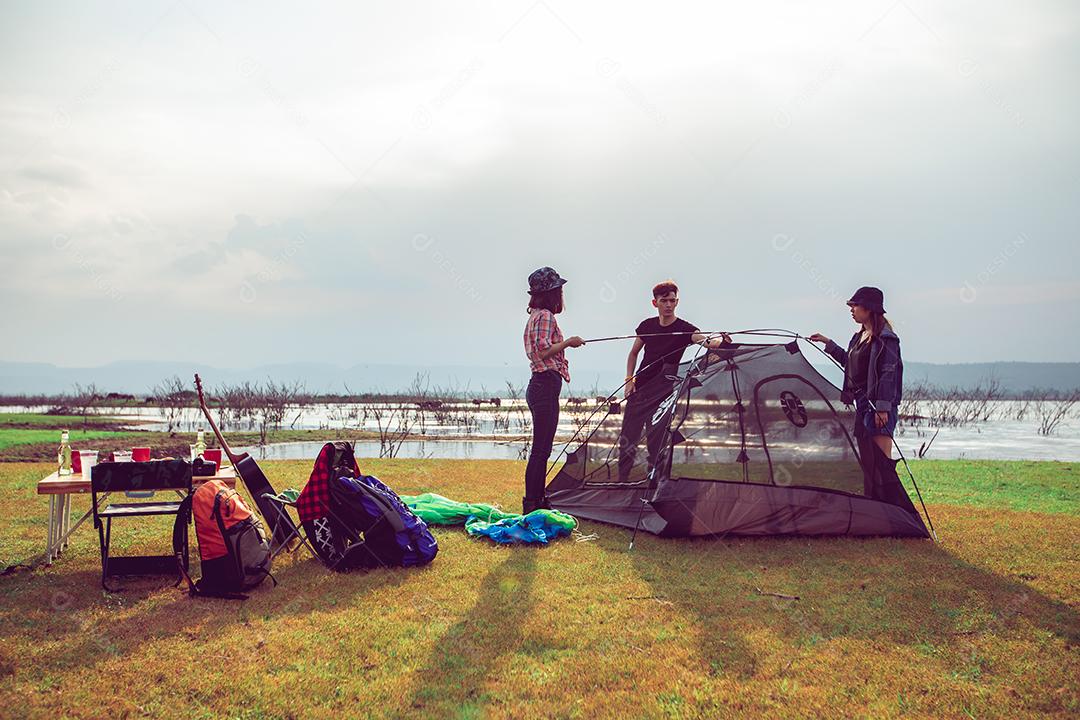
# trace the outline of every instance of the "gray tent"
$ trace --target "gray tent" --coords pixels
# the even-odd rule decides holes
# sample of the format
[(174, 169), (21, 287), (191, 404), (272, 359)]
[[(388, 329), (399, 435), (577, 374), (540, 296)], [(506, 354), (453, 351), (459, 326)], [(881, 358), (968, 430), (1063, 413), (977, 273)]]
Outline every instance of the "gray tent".
[(579, 517), (645, 530), (662, 536), (773, 535), (930, 537), (924, 524), (897, 476), (896, 463), (877, 451), (869, 473), (864, 474), (852, 430), (854, 409), (841, 403), (840, 391), (816, 371), (794, 341), (784, 344), (742, 344), (701, 352), (693, 359), (664, 369), (667, 378), (643, 434), (624, 429), (625, 415), (614, 404), (571, 451), (546, 490), (552, 506)]

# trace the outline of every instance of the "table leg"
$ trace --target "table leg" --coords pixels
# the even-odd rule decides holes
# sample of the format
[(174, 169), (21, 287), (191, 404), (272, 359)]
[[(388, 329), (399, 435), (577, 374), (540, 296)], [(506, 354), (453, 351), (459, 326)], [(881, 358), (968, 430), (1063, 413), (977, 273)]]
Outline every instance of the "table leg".
[(56, 495), (49, 495), (48, 500), (48, 519), (47, 540), (45, 556), (45, 561), (46, 565), (51, 565), (53, 559), (54, 541), (56, 534), (55, 522), (56, 520)]
[(67, 495), (55, 495), (50, 497), (51, 500), (50, 507), (51, 516), (50, 521), (50, 541), (48, 551), (48, 561), (50, 564), (55, 560), (59, 558), (63, 543), (64, 523), (64, 511)]
[[(82, 524), (93, 516), (93, 507), (87, 510), (78, 520), (73, 522), (71, 516), (72, 501), (71, 494), (49, 494), (49, 501), (47, 541), (45, 552), (37, 556), (32, 560), (33, 564), (43, 563), (49, 565), (60, 556), (62, 549), (68, 546), (69, 538)], [(106, 493), (99, 496), (99, 502), (104, 504), (110, 495)]]
[(53, 557), (54, 560), (59, 558), (63, 547), (64, 519), (64, 511), (66, 503), (66, 495), (58, 495), (54, 505), (56, 517), (54, 522)]
[[(82, 524), (93, 516), (93, 507), (91, 507), (76, 521), (72, 524), (69, 518), (67, 530), (58, 542), (62, 542), (66, 545), (69, 538)], [(104, 504), (109, 496), (107, 492), (99, 497), (99, 502)]]
[(61, 526), (63, 530), (63, 536), (64, 540), (61, 546), (60, 551), (68, 547), (68, 538), (70, 533), (72, 496), (71, 494), (65, 494), (60, 497), (62, 497), (62, 513), (63, 511)]

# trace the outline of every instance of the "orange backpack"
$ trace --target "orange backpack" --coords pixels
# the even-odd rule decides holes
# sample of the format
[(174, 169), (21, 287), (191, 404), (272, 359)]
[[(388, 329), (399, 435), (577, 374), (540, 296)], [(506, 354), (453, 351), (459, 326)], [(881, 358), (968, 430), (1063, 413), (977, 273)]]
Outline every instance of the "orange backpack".
[(270, 547), (261, 521), (253, 514), (237, 491), (220, 480), (210, 480), (193, 492), (182, 504), (176, 523), (189, 523), (193, 515), (200, 555), (202, 576), (196, 584), (188, 580), (192, 594), (232, 597), (245, 597), (239, 594), (258, 586), (270, 574), (271, 556)]

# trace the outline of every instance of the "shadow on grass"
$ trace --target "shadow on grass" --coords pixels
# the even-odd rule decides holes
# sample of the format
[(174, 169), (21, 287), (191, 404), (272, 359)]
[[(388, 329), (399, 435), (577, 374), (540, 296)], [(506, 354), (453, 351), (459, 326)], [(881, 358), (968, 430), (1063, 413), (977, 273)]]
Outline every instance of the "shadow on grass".
[[(1060, 637), (1070, 648), (1080, 644), (1080, 613), (1064, 603), (1045, 596), (1030, 587), (971, 565), (929, 541), (880, 539), (664, 539), (640, 536), (631, 557), (635, 569), (658, 597), (694, 614), (698, 651), (711, 673), (747, 678), (759, 671), (763, 655), (744, 640), (755, 629), (772, 633), (795, 651), (832, 638), (886, 639), (898, 645), (945, 648), (981, 633), (1007, 633), (1025, 622)], [(613, 552), (626, 552), (629, 534), (605, 533), (600, 543)]]
[(50, 646), (46, 654), (33, 658), (0, 658), (0, 665), (13, 666), (31, 662), (35, 673), (44, 674), (78, 667), (83, 669), (142, 650), (144, 645), (178, 636), (195, 643), (221, 636), (235, 625), (334, 609), (356, 602), (358, 597), (405, 582), (411, 574), (407, 569), (393, 568), (343, 574), (334, 573), (314, 559), (288, 559), (273, 571), (281, 587), (276, 590), (269, 580), (250, 592), (247, 601), (187, 596), (185, 586), (171, 587), (173, 580), (164, 576), (112, 579), (121, 592), (106, 593), (101, 590), (99, 568), (58, 572), (54, 569), (14, 574), (0, 579), (0, 649), (13, 646), (15, 639), (30, 637), (36, 646)]
[(421, 715), (432, 715), (435, 708), (456, 709), (459, 717), (480, 716), (482, 707), (487, 701), (483, 689), (503, 654), (517, 651), (524, 639), (523, 624), (533, 605), (532, 590), (536, 568), (536, 553), (543, 550), (533, 547), (497, 548), (508, 553), (508, 557), (477, 583), (479, 598), (474, 606), (437, 641), (434, 651), (423, 667), (416, 672), (418, 684), (408, 705), (409, 712)]

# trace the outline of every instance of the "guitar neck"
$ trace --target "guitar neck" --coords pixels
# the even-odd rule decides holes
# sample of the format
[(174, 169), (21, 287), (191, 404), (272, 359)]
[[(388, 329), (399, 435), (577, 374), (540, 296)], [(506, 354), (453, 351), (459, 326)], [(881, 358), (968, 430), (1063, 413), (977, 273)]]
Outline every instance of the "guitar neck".
[(241, 457), (233, 452), (217, 426), (207, 405), (200, 398), (200, 406), (207, 420), (223, 451), (234, 466), (240, 461)]

